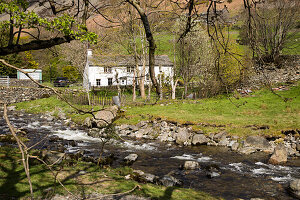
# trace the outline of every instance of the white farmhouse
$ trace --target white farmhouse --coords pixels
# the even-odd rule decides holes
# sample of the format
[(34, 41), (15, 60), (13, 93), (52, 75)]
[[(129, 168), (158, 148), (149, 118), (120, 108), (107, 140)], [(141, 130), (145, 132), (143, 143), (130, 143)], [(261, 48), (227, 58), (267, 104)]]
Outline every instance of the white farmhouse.
[[(86, 89), (90, 89), (92, 87), (111, 86), (119, 84), (120, 86), (132, 85), (133, 81), (134, 73), (135, 62), (133, 56), (129, 55), (105, 56), (93, 56), (91, 50), (88, 50), (87, 55), (87, 61), (84, 73), (83, 81), (83, 85)], [(155, 74), (156, 78), (162, 77), (163, 81), (171, 80), (173, 76), (173, 64), (170, 60), (167, 55), (161, 55), (155, 57)], [(145, 85), (150, 83), (148, 59), (146, 60), (145, 79)], [(143, 69), (142, 68), (142, 61), (138, 61), (139, 70)]]

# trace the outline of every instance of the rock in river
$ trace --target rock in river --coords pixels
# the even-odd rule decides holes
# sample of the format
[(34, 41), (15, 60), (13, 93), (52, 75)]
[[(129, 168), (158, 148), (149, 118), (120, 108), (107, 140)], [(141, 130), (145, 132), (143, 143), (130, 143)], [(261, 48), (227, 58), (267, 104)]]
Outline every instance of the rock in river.
[(182, 145), (190, 145), (192, 141), (193, 133), (189, 131), (187, 130), (189, 129), (183, 128), (179, 128), (177, 133), (176, 134), (175, 139), (176, 137), (176, 143)]
[(138, 155), (136, 154), (130, 154), (124, 158), (125, 164), (129, 165), (136, 161), (138, 157)]
[(261, 136), (251, 136), (247, 137), (245, 142), (246, 144), (246, 145), (254, 147), (260, 150), (267, 149), (271, 146), (270, 145), (267, 139)]
[(192, 143), (194, 145), (198, 145), (207, 144), (207, 143), (209, 140), (205, 135), (201, 134), (196, 134), (193, 136)]
[(161, 184), (167, 187), (178, 186), (182, 185), (182, 182), (174, 177), (170, 175), (166, 175), (164, 176), (159, 180), (160, 184)]
[(185, 161), (183, 168), (186, 170), (194, 170), (198, 168), (199, 168), (199, 163), (195, 161)]
[(286, 148), (283, 144), (279, 144), (279, 146), (278, 144), (274, 150), (274, 152), (269, 160), (269, 163), (277, 165), (278, 164), (284, 163), (287, 162), (287, 158), (288, 154)]
[(118, 107), (116, 106), (112, 106), (108, 108), (100, 111), (95, 114), (95, 118), (94, 120), (96, 123), (98, 128), (102, 128), (106, 126), (112, 122), (117, 115), (118, 109)]
[(300, 179), (296, 179), (292, 181), (291, 182), (288, 189), (289, 191), (295, 198), (300, 199)]

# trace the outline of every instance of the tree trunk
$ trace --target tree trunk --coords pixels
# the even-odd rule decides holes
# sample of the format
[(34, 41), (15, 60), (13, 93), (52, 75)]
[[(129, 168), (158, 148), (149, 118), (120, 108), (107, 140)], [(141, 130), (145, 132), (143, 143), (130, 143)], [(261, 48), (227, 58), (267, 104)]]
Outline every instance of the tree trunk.
[(178, 82), (178, 78), (175, 82), (174, 84), (172, 80), (172, 86), (171, 84), (172, 88), (172, 98), (173, 100), (176, 99), (176, 89)]
[(140, 33), (141, 38), (142, 52), (142, 68), (140, 72), (139, 85), (141, 97), (142, 99), (146, 99), (145, 88), (144, 84), (145, 80), (145, 75), (146, 59), (146, 53), (144, 45), (144, 35), (143, 37), (141, 30)]
[(151, 80), (156, 90), (157, 95), (160, 96), (161, 90), (160, 92), (160, 87), (155, 77), (155, 73), (154, 69), (155, 65), (155, 53), (156, 45), (151, 31), (150, 24), (144, 10), (143, 9), (139, 4), (139, 2), (135, 0), (125, 0), (129, 3), (137, 10), (140, 16), (143, 23), (146, 35), (147, 40), (149, 44), (149, 71)]
[(119, 81), (118, 74), (117, 70), (115, 70), (116, 74), (115, 77), (117, 85), (118, 95), (121, 101), (121, 89), (119, 84), (120, 82)]
[(149, 82), (148, 87), (148, 94), (147, 98), (150, 102), (151, 96), (151, 82)]
[(163, 98), (162, 85), (162, 75), (160, 72), (159, 77), (159, 83), (160, 89), (161, 93), (160, 91), (160, 97), (159, 95), (161, 101)]
[(133, 81), (132, 85), (133, 83), (133, 94), (132, 101), (135, 102), (136, 100), (136, 68), (139, 66), (136, 66), (135, 70), (134, 68)]
[(188, 84), (185, 80), (184, 85), (184, 99), (187, 95), (188, 89)]

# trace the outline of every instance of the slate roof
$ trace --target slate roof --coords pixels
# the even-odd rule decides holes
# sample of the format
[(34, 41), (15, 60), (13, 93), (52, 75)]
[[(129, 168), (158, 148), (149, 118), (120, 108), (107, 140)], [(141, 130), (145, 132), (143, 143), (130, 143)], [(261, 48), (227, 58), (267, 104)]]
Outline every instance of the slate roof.
[[(110, 67), (117, 66), (134, 66), (135, 64), (134, 57), (131, 55), (116, 55), (114, 56), (88, 56), (88, 64), (91, 66), (112, 66)], [(173, 63), (172, 63), (167, 55), (157, 55), (159, 56), (155, 56), (155, 66), (173, 66)], [(146, 66), (148, 66), (149, 62), (147, 56), (146, 62)], [(142, 65), (142, 63), (139, 59), (139, 65)]]

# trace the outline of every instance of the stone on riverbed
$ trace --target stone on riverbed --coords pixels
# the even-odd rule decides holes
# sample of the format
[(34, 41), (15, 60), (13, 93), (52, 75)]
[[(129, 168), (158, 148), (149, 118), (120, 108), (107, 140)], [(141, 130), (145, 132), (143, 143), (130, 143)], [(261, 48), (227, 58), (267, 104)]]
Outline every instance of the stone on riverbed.
[(288, 153), (285, 146), (282, 144), (280, 144), (275, 147), (274, 152), (269, 160), (269, 164), (270, 163), (275, 165), (280, 164), (287, 162), (287, 159)]
[(228, 146), (230, 143), (230, 139), (225, 136), (227, 135), (223, 135), (221, 138), (219, 143), (217, 144), (220, 146)]
[(254, 147), (257, 149), (262, 150), (270, 148), (270, 145), (267, 139), (261, 136), (248, 136), (246, 139), (245, 144), (249, 146)]
[[(138, 170), (133, 170), (133, 173), (132, 178), (137, 181), (139, 182), (148, 183), (156, 183), (156, 182), (158, 178), (158, 177), (152, 174), (143, 172), (144, 171)], [(131, 178), (131, 175), (130, 176)]]
[(124, 158), (125, 164), (129, 165), (136, 161), (138, 157), (138, 155), (136, 154), (130, 154)]
[(193, 134), (192, 132), (188, 131), (188, 129), (184, 128), (179, 128), (178, 131), (175, 136), (176, 143), (182, 145), (191, 145)]
[(179, 186), (182, 185), (182, 182), (174, 177), (170, 175), (166, 175), (162, 177), (159, 181), (160, 184), (167, 187)]
[(300, 143), (297, 143), (296, 148), (297, 151), (300, 151)]
[(108, 124), (112, 123), (112, 122), (117, 116), (118, 110), (119, 110), (117, 106), (112, 106), (110, 107), (100, 111), (95, 114), (95, 119), (92, 119), (96, 124), (98, 128), (102, 128), (107, 126)]
[(56, 164), (60, 164), (65, 157), (65, 153), (57, 152), (56, 151), (42, 150), (41, 152), (41, 156), (43, 160), (47, 162), (47, 163), (51, 165), (55, 163)]
[(193, 136), (192, 143), (194, 145), (198, 145), (207, 144), (209, 140), (205, 135), (201, 134), (196, 134)]
[(294, 196), (296, 198), (300, 199), (300, 179), (296, 179), (292, 181), (291, 180), (288, 190), (292, 196)]
[(219, 166), (218, 166), (214, 164), (210, 165), (209, 165), (205, 167), (206, 172), (206, 176), (209, 178), (213, 178), (217, 177), (221, 175), (221, 172)]
[(195, 161), (185, 161), (184, 165), (183, 166), (184, 169), (187, 170), (194, 170), (198, 168), (199, 168), (199, 163)]
[(94, 123), (92, 119), (89, 117), (88, 117), (84, 120), (83, 125), (84, 126), (85, 126), (89, 128), (92, 128)]
[(238, 150), (239, 153), (248, 155), (252, 153), (256, 152), (256, 148), (251, 146), (245, 146), (247, 147), (243, 147), (239, 149)]
[(231, 147), (232, 152), (233, 151), (237, 151), (239, 147), (239, 143), (238, 142), (234, 142)]

